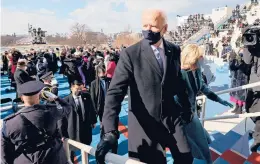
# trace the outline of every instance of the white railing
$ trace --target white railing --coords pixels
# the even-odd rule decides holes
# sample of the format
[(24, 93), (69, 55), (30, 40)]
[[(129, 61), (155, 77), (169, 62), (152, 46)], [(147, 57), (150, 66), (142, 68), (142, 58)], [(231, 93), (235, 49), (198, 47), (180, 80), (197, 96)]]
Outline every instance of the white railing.
[[(241, 118), (242, 116), (246, 116), (245, 114), (241, 115), (222, 116), (220, 117), (205, 118), (206, 101), (206, 97), (207, 96), (204, 95), (196, 97), (196, 100), (202, 100), (202, 104), (201, 121), (201, 122), (204, 127), (204, 122), (206, 121), (219, 119), (236, 118)], [(215, 94), (219, 95), (232, 92), (236, 91), (243, 90), (256, 87), (260, 86), (260, 81), (258, 82), (249, 84), (238, 87), (232, 88), (225, 90), (220, 91), (215, 93)], [(260, 116), (260, 113), (252, 113), (254, 114), (250, 117), (255, 116), (253, 117), (257, 116)]]
[[(81, 160), (82, 164), (87, 164), (89, 163), (88, 156), (89, 154), (93, 156), (95, 156), (96, 149), (90, 146), (82, 144), (82, 143), (77, 142), (73, 140), (67, 139), (65, 139), (64, 142), (64, 146), (68, 161), (72, 164), (70, 157), (70, 154), (69, 145), (71, 145), (81, 150)], [(144, 163), (130, 159), (126, 157), (117, 155), (109, 152), (109, 153), (106, 154), (105, 159), (106, 162), (114, 164), (144, 164)]]

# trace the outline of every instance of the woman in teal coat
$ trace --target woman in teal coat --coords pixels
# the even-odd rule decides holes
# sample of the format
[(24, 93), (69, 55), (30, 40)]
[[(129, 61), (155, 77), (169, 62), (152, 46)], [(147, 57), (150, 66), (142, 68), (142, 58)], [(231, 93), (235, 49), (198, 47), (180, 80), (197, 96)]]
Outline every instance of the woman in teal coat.
[[(204, 160), (209, 164), (213, 163), (212, 162), (210, 152), (208, 144), (211, 142), (209, 135), (205, 129), (203, 128), (197, 115), (196, 97), (199, 93), (203, 93), (206, 97), (221, 104), (226, 106), (233, 107), (233, 105), (217, 96), (216, 94), (209, 89), (207, 85), (204, 81), (202, 75), (200, 64), (203, 60), (203, 50), (196, 45), (191, 44), (184, 47), (182, 51), (181, 58), (182, 76), (186, 83), (190, 103), (191, 103), (194, 114), (194, 117), (191, 123), (190, 123), (184, 127), (192, 152), (194, 158)], [(178, 98), (175, 99), (178, 101)]]

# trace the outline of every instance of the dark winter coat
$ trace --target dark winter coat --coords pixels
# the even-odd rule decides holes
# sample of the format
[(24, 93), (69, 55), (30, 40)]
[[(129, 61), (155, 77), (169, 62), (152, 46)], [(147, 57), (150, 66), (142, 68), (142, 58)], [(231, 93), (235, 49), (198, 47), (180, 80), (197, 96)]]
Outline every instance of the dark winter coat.
[[(123, 50), (120, 55), (120, 58), (106, 96), (104, 112), (102, 120), (105, 133), (107, 133), (118, 129), (118, 118), (121, 108), (121, 104), (129, 88), (128, 96), (129, 94), (128, 130), (129, 137), (128, 144), (129, 156), (139, 159), (143, 162), (150, 163), (158, 163), (162, 162), (162, 157), (164, 153), (164, 147), (158, 145), (163, 144), (164, 146), (166, 141), (164, 136), (175, 133), (175, 128), (174, 121), (179, 117), (181, 112), (191, 112), (191, 108), (186, 91), (185, 93), (186, 88), (182, 78), (180, 67), (180, 48), (173, 44), (164, 40), (165, 59), (164, 74), (161, 71), (158, 62), (150, 45), (146, 40), (141, 40), (141, 41)], [(176, 94), (179, 97), (184, 108), (179, 108), (177, 104), (173, 101)], [(176, 141), (174, 138), (171, 141), (174, 145)]]
[(92, 141), (92, 127), (91, 125), (95, 124), (97, 121), (96, 116), (93, 105), (91, 99), (90, 94), (84, 92), (81, 96), (81, 107), (79, 108), (77, 107), (73, 97), (72, 94), (71, 94), (63, 99), (72, 106), (72, 110), (69, 115), (68, 117), (65, 117), (61, 120), (58, 123), (60, 131), (62, 137), (68, 138), (79, 142), (85, 144), (89, 145)]
[[(102, 122), (102, 118), (104, 110), (105, 100), (105, 95), (103, 89), (101, 85), (101, 82), (99, 78), (91, 82), (90, 92), (94, 108), (95, 108), (96, 112), (97, 113), (99, 117), (101, 122)], [(110, 81), (107, 77), (107, 79), (105, 79), (106, 87), (106, 92), (109, 87)]]
[(25, 71), (21, 69), (17, 68), (15, 72), (14, 77), (17, 87), (22, 84), (26, 82), (35, 80), (34, 78), (30, 77), (30, 75)]
[[(231, 88), (237, 87), (248, 84), (248, 79), (250, 71), (249, 67), (244, 61), (240, 59), (235, 58), (229, 61), (229, 66), (231, 73)], [(231, 92), (230, 95), (236, 99), (241, 101), (245, 101), (246, 97), (246, 90), (238, 90), (240, 91)]]
[[(259, 82), (260, 80), (260, 53), (259, 49), (257, 52), (252, 52), (254, 53), (253, 55), (249, 52), (247, 48), (244, 48), (243, 53), (244, 53), (243, 58), (243, 59), (245, 62), (245, 63), (250, 65), (250, 70), (249, 81), (250, 85), (252, 83)], [(246, 102), (246, 107), (245, 107), (247, 112), (252, 112), (250, 113), (256, 112), (260, 112), (260, 86), (258, 86), (248, 90)]]

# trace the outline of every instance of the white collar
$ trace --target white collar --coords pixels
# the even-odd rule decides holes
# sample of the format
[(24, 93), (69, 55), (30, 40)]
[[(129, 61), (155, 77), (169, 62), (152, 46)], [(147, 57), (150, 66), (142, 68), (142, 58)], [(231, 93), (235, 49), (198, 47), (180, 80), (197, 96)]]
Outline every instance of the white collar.
[[(159, 44), (159, 49), (160, 47), (163, 51), (164, 50), (164, 46), (163, 41), (162, 39), (160, 46)], [(155, 48), (156, 49), (158, 48), (153, 45), (151, 45), (151, 46), (154, 52)]]
[(72, 94), (72, 97), (75, 99), (80, 98), (80, 96), (75, 96), (77, 95)]

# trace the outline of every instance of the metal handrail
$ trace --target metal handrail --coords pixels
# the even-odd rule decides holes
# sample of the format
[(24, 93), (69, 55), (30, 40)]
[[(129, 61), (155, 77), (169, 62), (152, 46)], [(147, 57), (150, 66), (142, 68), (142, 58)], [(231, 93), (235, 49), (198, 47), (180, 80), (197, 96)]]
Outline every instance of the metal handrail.
[[(204, 123), (205, 121), (214, 120), (224, 119), (233, 118), (241, 118), (242, 116), (243, 115), (239, 116), (235, 116), (237, 115), (231, 116), (233, 115), (229, 116), (222, 116), (209, 118), (205, 119), (205, 115), (206, 111), (205, 112), (206, 106), (206, 101), (207, 97), (204, 95), (196, 97), (196, 100), (201, 100), (202, 98), (202, 115), (201, 122), (203, 127), (204, 127)], [(215, 93), (215, 94), (219, 95), (232, 92), (236, 91), (243, 90), (256, 87), (260, 86), (260, 81), (258, 82), (257, 82), (245, 85), (238, 87), (232, 88), (225, 90), (220, 91)], [(255, 113), (252, 115), (258, 116), (257, 113)], [(260, 114), (259, 115), (260, 117)]]
[[(83, 144), (70, 139), (65, 139), (64, 142), (65, 151), (67, 156), (68, 161), (70, 161), (71, 163), (70, 154), (69, 145), (71, 145), (81, 150), (81, 158), (82, 164), (88, 164), (88, 155), (86, 154), (89, 154), (93, 156), (95, 156), (96, 149), (88, 145)], [(107, 153), (105, 157), (105, 161), (110, 163), (117, 164), (144, 164), (143, 162), (135, 161), (137, 160), (130, 159), (126, 157), (117, 155), (109, 152), (110, 153)]]
[[(228, 89), (216, 92), (214, 93), (218, 95), (219, 95), (232, 92), (235, 91), (243, 90), (256, 87), (259, 86), (260, 86), (260, 81), (258, 82), (257, 82), (241, 86)], [(196, 100), (202, 99), (202, 98), (207, 96), (203, 95), (202, 96), (198, 96), (197, 95)]]
[(238, 114), (230, 115), (222, 116), (218, 116), (209, 118), (205, 118), (201, 120), (208, 121), (223, 119), (228, 119), (233, 118), (231, 119), (238, 118), (243, 118), (252, 117), (256, 117), (260, 116), (260, 112), (255, 112), (257, 113), (250, 113)]

